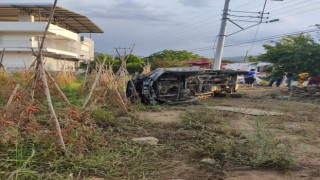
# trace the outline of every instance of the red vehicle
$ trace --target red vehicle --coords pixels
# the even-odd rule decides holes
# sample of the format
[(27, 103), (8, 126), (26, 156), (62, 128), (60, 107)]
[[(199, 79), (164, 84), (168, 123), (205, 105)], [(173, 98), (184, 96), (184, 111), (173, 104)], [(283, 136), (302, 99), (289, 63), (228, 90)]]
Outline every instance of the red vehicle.
[[(210, 61), (206, 59), (200, 59), (198, 60), (191, 60), (186, 62), (189, 66), (194, 67), (199, 67), (205, 69), (212, 69), (213, 62)], [(229, 64), (227, 63), (221, 63), (221, 69), (223, 69), (225, 65)]]
[(210, 60), (204, 59), (201, 59), (197, 60), (191, 60), (186, 63), (190, 66), (194, 66), (206, 69), (212, 69), (212, 62), (208, 61)]

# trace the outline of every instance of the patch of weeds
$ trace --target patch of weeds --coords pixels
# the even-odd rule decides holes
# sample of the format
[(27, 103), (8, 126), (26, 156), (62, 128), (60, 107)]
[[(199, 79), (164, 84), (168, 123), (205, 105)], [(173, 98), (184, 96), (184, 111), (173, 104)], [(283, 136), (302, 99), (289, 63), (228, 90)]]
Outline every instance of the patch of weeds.
[(81, 83), (77, 82), (73, 82), (65, 85), (61, 88), (65, 95), (67, 97), (71, 104), (78, 106), (81, 106), (83, 104), (84, 100), (84, 96), (80, 93)]
[(193, 138), (193, 145), (192, 156), (198, 159), (208, 157), (214, 158), (219, 161), (221, 168), (227, 162), (252, 166), (258, 168), (274, 168), (280, 170), (286, 170), (293, 166), (295, 158), (291, 148), (291, 144), (289, 142), (281, 140), (277, 140), (273, 133), (268, 131), (265, 124), (261, 124), (260, 120), (268, 124), (272, 119), (262, 119), (260, 118), (256, 120), (255, 131), (253, 134), (244, 134), (243, 132), (239, 132), (228, 124), (228, 119), (232, 119), (236, 117), (235, 113), (221, 112), (203, 108), (188, 110), (186, 113), (182, 115), (183, 122), (182, 123), (185, 134), (190, 134)]
[(257, 120), (254, 134), (250, 134), (237, 136), (236, 134), (232, 133), (226, 136), (223, 136), (216, 141), (213, 147), (215, 153), (219, 153), (225, 160), (235, 163), (243, 164), (251, 166), (257, 168), (270, 168), (280, 170), (288, 170), (294, 165), (295, 161), (295, 157), (293, 153), (291, 144), (289, 141), (276, 139), (276, 138), (272, 131), (268, 131), (265, 126)]
[(281, 170), (288, 170), (294, 165), (295, 159), (290, 142), (282, 140), (277, 140), (272, 132), (265, 129), (267, 128), (257, 120), (256, 123), (256, 131), (252, 138), (249, 140), (252, 148), (255, 148), (252, 155), (250, 164), (255, 167), (262, 167), (273, 168)]
[(19, 179), (24, 180), (35, 179), (39, 179), (39, 173), (33, 170), (32, 171), (31, 165), (34, 159), (34, 157), (36, 153), (35, 148), (33, 143), (28, 141), (24, 141), (26, 142), (22, 142), (18, 143), (15, 147), (7, 147), (6, 150), (7, 150), (6, 157), (1, 157), (1, 153), (0, 156), (0, 169), (2, 170), (0, 174), (0, 179)]
[(204, 125), (213, 122), (217, 121), (217, 116), (219, 116), (219, 114), (216, 114), (216, 111), (208, 109), (204, 107), (202, 107), (200, 108), (190, 109), (186, 111), (187, 112), (181, 114), (182, 123), (188, 125)]
[(90, 143), (87, 150), (83, 154), (79, 155), (72, 154), (73, 151), (67, 143), (68, 152), (72, 153), (68, 156), (64, 156), (59, 146), (54, 143), (46, 142), (36, 142), (35, 140), (28, 142), (22, 139), (17, 148), (13, 145), (6, 147), (1, 147), (0, 156), (0, 179), (6, 179), (10, 177), (26, 180), (41, 179), (58, 180), (74, 178), (77, 179), (90, 179), (91, 177), (109, 179), (154, 179), (158, 177), (158, 173), (157, 168), (159, 160), (159, 155), (165, 150), (160, 146), (139, 145), (131, 141), (131, 137), (120, 133), (123, 131), (114, 130), (117, 128), (109, 127), (108, 129), (100, 130), (98, 129), (87, 138)]
[(305, 121), (305, 125), (306, 125), (305, 129), (300, 129), (300, 131), (299, 133), (296, 129), (295, 133), (303, 135), (303, 138), (304, 142), (309, 143), (307, 144), (313, 145), (317, 143), (318, 143), (318, 138), (320, 135), (319, 128), (316, 124), (316, 123)]
[(205, 107), (199, 107), (195, 108), (189, 109), (187, 111), (181, 114), (182, 124), (187, 126), (198, 125), (203, 126), (213, 124), (223, 124), (222, 121), (222, 120), (226, 120), (230, 117), (234, 117), (234, 113), (231, 113), (223, 111), (219, 111), (211, 109), (209, 109)]
[(100, 107), (101, 108), (96, 108), (93, 110), (92, 111), (90, 115), (92, 119), (93, 119), (95, 123), (101, 127), (103, 127), (105, 128), (109, 126), (113, 126), (116, 125), (117, 121), (116, 121), (114, 116), (112, 112), (107, 110), (107, 109)]

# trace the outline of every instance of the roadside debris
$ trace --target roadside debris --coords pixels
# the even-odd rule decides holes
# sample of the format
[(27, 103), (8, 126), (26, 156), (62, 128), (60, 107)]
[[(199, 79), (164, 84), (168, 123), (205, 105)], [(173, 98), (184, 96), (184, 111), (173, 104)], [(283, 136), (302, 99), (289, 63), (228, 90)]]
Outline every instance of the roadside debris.
[(290, 92), (291, 94), (292, 97), (309, 98), (316, 99), (320, 99), (320, 86), (315, 85), (311, 85), (309, 86), (305, 86), (303, 87), (293, 86), (291, 90), (292, 91), (288, 90), (284, 90), (284, 92)]

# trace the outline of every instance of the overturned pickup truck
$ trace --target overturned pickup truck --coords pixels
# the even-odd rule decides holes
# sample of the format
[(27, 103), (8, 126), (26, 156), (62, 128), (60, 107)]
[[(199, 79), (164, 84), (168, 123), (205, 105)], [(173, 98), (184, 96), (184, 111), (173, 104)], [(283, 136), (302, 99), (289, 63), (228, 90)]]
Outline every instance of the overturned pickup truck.
[(245, 74), (247, 71), (229, 71), (204, 69), (193, 67), (180, 67), (176, 68), (159, 68), (145, 75), (135, 75), (128, 83), (126, 93), (128, 98), (133, 102), (140, 101), (145, 104), (169, 103), (170, 104), (180, 104), (197, 102), (199, 98), (217, 95), (221, 95), (234, 94), (237, 89), (237, 79), (238, 75)]

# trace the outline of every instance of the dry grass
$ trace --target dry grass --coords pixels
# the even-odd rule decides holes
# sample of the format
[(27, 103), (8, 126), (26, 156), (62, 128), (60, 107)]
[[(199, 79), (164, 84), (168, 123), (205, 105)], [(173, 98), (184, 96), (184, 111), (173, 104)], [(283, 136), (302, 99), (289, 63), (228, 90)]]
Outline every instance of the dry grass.
[(70, 71), (67, 70), (67, 72), (63, 67), (62, 69), (55, 78), (54, 78), (57, 84), (61, 87), (69, 85), (75, 83), (76, 81), (77, 80), (75, 74), (74, 76), (74, 72)]
[[(14, 178), (23, 179), (83, 179), (92, 177), (110, 179), (172, 179), (176, 178), (195, 179), (215, 179), (224, 178), (235, 169), (245, 166), (254, 169), (272, 169), (284, 171), (290, 171), (292, 167), (302, 166), (303, 170), (296, 172), (290, 172), (294, 175), (305, 174), (311, 178), (317, 178), (316, 163), (315, 159), (320, 159), (318, 151), (319, 121), (318, 113), (320, 109), (317, 104), (272, 99), (264, 88), (265, 96), (259, 97), (256, 88), (253, 96), (250, 95), (250, 90), (246, 90), (247, 98), (236, 99), (228, 98), (218, 98), (204, 101), (202, 106), (145, 106), (139, 105), (131, 106), (126, 100), (123, 89), (125, 80), (117, 81), (117, 77), (110, 70), (105, 70), (95, 91), (89, 109), (80, 109), (81, 101), (75, 106), (70, 107), (63, 102), (60, 97), (53, 93), (53, 101), (60, 120), (62, 129), (70, 155), (65, 157), (58, 145), (55, 131), (50, 119), (49, 111), (42, 94), (38, 95), (34, 104), (30, 104), (30, 99), (28, 95), (28, 84), (24, 84), (19, 93), (19, 98), (15, 98), (11, 108), (6, 110), (1, 109), (0, 130), (3, 134), (0, 143), (0, 179)], [(215, 105), (233, 106), (285, 112), (284, 116), (270, 117), (258, 117), (213, 110), (208, 107)], [(135, 111), (142, 115), (144, 111), (155, 111), (160, 115), (165, 115), (166, 111), (175, 112), (181, 112), (180, 121), (161, 123), (140, 120)], [(79, 92), (83, 85), (71, 83), (63, 89), (69, 99), (73, 102), (85, 97)], [(159, 139), (159, 146), (138, 145), (132, 142), (131, 137), (153, 136)], [(216, 165), (204, 165), (198, 162), (203, 158), (209, 157), (216, 160)], [(125, 116), (124, 109), (133, 120), (118, 120), (117, 116)], [(37, 106), (39, 110), (30, 114), (28, 109), (30, 105)], [(88, 87), (92, 84), (95, 73), (88, 78)], [(314, 163), (314, 167), (304, 165), (307, 160)], [(0, 97), (6, 101), (8, 94), (1, 94)], [(87, 87), (82, 94), (88, 92)], [(8, 88), (13, 89), (9, 82)], [(37, 91), (41, 92), (41, 85)]]

